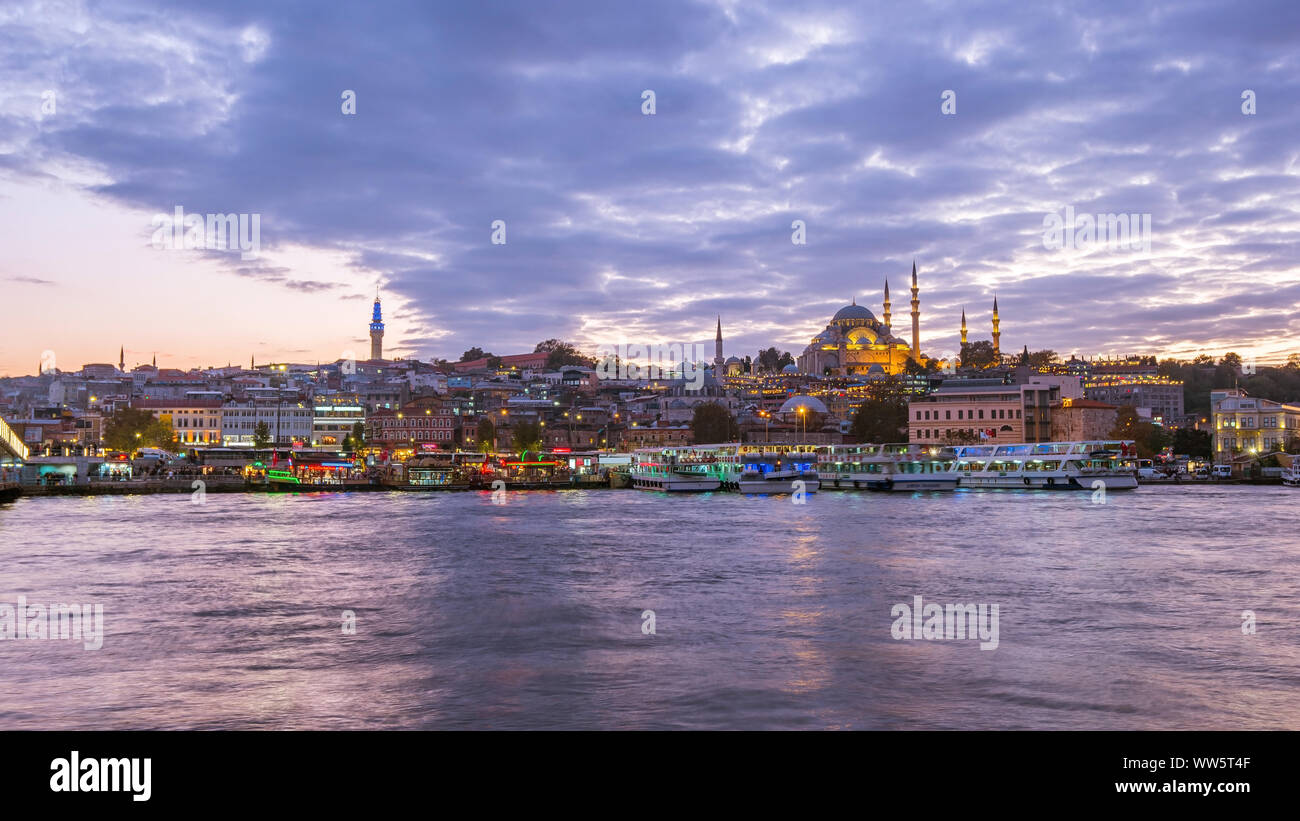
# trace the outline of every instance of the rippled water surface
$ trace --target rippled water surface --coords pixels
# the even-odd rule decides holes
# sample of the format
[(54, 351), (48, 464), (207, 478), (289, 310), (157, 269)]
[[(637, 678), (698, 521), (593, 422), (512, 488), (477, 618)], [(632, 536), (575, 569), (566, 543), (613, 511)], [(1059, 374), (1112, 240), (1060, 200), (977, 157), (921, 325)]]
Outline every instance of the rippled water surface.
[[(1300, 728), (1300, 492), (1279, 487), (1145, 487), (1092, 505), (1090, 493), (965, 492), (925, 495), (824, 492), (797, 506), (787, 497), (669, 496), (631, 491), (514, 492), (499, 506), (485, 493), (218, 495), (193, 505), (188, 496), (30, 498), (0, 506), (0, 601), (102, 603), (106, 637), (97, 652), (71, 641), (0, 641), (0, 728)], [(891, 607), (916, 595), (928, 602), (999, 604), (999, 647), (981, 651), (978, 641), (894, 640)], [(1257, 614), (1257, 634), (1241, 632), (1243, 610)], [(654, 610), (656, 634), (642, 633), (642, 611)], [(345, 609), (356, 613), (356, 635), (341, 630)]]

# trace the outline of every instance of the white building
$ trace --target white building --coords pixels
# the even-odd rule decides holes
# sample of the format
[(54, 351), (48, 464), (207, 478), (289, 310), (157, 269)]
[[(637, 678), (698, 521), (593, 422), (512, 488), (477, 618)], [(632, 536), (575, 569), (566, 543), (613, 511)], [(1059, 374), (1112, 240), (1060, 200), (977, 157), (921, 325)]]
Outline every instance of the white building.
[(296, 401), (267, 399), (261, 400), (230, 401), (221, 406), (221, 426), (222, 440), (225, 445), (253, 445), (255, 432), (259, 422), (265, 422), (271, 443), (280, 445), (309, 444), (312, 440), (315, 415), (314, 408), (302, 402)]

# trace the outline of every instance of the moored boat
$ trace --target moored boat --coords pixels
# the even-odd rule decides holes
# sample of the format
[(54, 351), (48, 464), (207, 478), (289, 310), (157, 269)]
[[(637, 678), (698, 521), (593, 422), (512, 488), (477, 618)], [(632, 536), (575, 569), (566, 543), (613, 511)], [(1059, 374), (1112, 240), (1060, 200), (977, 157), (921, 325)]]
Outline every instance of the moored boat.
[(955, 489), (959, 478), (950, 471), (953, 454), (951, 449), (911, 444), (868, 445), (829, 445), (820, 447), (818, 454), (818, 471), (823, 485), (843, 489), (864, 489), (882, 491), (942, 491)]
[(720, 480), (680, 469), (675, 456), (662, 449), (650, 448), (638, 450), (634, 453), (628, 472), (631, 487), (642, 490), (670, 492), (703, 492), (719, 490), (721, 484)]
[(716, 444), (648, 449), (661, 461), (671, 466), (671, 472), (680, 477), (690, 477), (717, 482), (720, 489), (752, 494), (802, 494), (815, 493), (821, 484), (816, 470), (816, 450), (814, 446), (779, 443), (722, 443)]
[(990, 444), (956, 446), (951, 471), (959, 477), (958, 487), (964, 489), (1038, 489), (1061, 490), (1120, 490), (1137, 488), (1136, 449), (1132, 440), (1092, 440), (1090, 441)]

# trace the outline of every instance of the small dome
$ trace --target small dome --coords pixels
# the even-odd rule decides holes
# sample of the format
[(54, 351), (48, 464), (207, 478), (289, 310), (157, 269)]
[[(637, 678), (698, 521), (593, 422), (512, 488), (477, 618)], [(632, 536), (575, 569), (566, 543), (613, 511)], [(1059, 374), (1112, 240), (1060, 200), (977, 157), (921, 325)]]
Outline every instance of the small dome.
[(799, 407), (805, 408), (809, 411), (825, 414), (829, 412), (822, 400), (806, 395), (795, 395), (786, 400), (781, 407), (779, 413), (796, 413)]
[(743, 364), (743, 361), (737, 357), (733, 356), (727, 358), (724, 364), (730, 365), (731, 364)]
[(797, 364), (792, 363), (787, 365), (782, 368), (782, 373), (791, 374), (795, 374), (799, 373), (799, 370)]
[(855, 304), (851, 304), (840, 309), (833, 317), (832, 322), (851, 320), (874, 320), (875, 318), (873, 314), (869, 309)]

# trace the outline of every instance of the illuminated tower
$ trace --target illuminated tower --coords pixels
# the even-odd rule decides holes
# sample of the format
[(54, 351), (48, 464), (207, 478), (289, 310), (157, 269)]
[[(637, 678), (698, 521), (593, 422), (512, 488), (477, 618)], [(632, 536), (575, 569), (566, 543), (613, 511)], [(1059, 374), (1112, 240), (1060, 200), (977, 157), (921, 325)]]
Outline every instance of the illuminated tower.
[(964, 346), (967, 344), (967, 328), (966, 317), (963, 305), (961, 319), (961, 328), (960, 335), (961, 345)]
[(912, 340), (911, 356), (915, 361), (920, 362), (919, 323), (920, 310), (919, 305), (919, 293), (916, 264), (914, 260), (912, 273), (911, 298)]
[(715, 354), (714, 363), (719, 375), (724, 362), (723, 355), (723, 346), (721, 324), (719, 315), (717, 323), (717, 328), (715, 340)]
[(997, 300), (995, 294), (994, 299), (992, 321), (992, 331), (993, 349), (995, 357), (1000, 359), (1000, 332), (999, 328), (1000, 322), (999, 317)]
[(884, 289), (883, 314), (883, 321), (887, 331), (892, 331), (891, 326), (891, 303), (888, 282), (886, 278)]
[(381, 312), (381, 304), (377, 289), (376, 298), (373, 307), (372, 319), (370, 325), (371, 351), (370, 360), (382, 360), (382, 342), (384, 334), (384, 325)]

